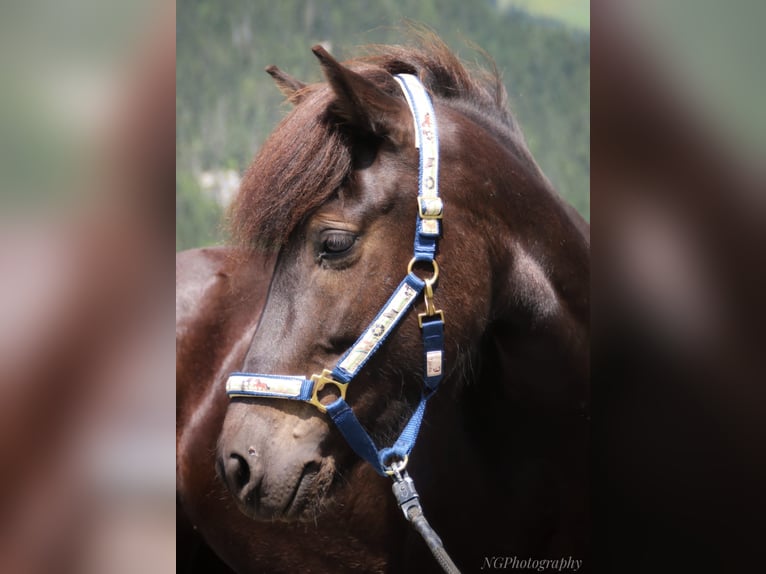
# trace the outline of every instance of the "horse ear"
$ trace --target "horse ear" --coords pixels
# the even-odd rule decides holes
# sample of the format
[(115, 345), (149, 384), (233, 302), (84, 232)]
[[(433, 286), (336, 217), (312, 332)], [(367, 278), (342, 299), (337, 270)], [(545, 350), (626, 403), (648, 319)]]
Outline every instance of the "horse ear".
[(319, 60), (325, 76), (336, 96), (332, 110), (345, 123), (364, 132), (380, 137), (384, 137), (398, 145), (403, 144), (407, 134), (407, 127), (412, 125), (407, 106), (404, 100), (387, 94), (366, 78), (340, 64), (319, 44), (311, 49)]
[(294, 78), (274, 65), (270, 65), (265, 70), (275, 81), (280, 91), (294, 104), (298, 104), (303, 99), (299, 91), (307, 85)]

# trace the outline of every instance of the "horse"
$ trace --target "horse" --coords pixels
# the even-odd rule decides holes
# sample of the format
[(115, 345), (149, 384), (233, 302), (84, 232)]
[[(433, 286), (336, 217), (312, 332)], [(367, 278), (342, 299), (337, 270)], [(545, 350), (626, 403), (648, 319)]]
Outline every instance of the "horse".
[[(177, 258), (177, 478), (179, 572), (440, 572), (426, 545), (408, 525), (391, 492), (391, 481), (360, 456), (324, 411), (339, 401), (339, 383), (313, 396), (317, 404), (255, 396), (227, 397), (224, 384), (233, 371), (277, 375), (321, 372), (344, 356), (409, 271), (433, 288), (406, 310), (384, 343), (347, 386), (346, 402), (375, 445), (391, 445), (420, 405), (426, 372), (418, 315), (440, 312), (444, 320), (443, 371), (438, 389), (429, 399), (418, 438), (405, 461), (428, 519), (458, 568), (471, 572), (512, 559), (573, 559), (580, 566), (588, 557), (587, 483), (589, 346), (589, 225), (555, 191), (530, 154), (497, 71), (469, 70), (436, 35), (424, 34), (416, 47), (375, 46), (370, 53), (341, 63), (320, 46), (313, 47), (325, 81), (306, 85), (274, 66), (268, 70), (293, 107), (261, 147), (230, 210), (231, 246), (184, 251)], [(443, 207), (434, 264), (411, 258), (419, 205), (420, 156), (412, 112), (395, 75), (415, 76), (431, 99), (438, 128), (439, 192)]]

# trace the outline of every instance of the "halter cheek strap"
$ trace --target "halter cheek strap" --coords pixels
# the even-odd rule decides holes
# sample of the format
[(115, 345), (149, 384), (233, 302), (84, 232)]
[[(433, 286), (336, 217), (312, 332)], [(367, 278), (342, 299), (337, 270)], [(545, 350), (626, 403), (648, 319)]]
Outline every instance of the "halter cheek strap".
[[(310, 377), (244, 373), (232, 373), (225, 384), (228, 397), (281, 398), (308, 402), (329, 415), (355, 452), (374, 467), (380, 475), (399, 475), (416, 441), (428, 399), (437, 389), (444, 372), (444, 314), (433, 305), (433, 291), (439, 272), (435, 257), (441, 230), (443, 203), (438, 194), (438, 137), (435, 113), (427, 92), (416, 76), (404, 74), (394, 76), (403, 91), (413, 116), (419, 157), (418, 209), (413, 258), (408, 267), (407, 274), (372, 322), (332, 369)], [(357, 418), (345, 399), (348, 385), (385, 341), (422, 292), (426, 311), (418, 315), (424, 350), (424, 383), (419, 403), (399, 437), (392, 446), (379, 449)], [(336, 386), (340, 396), (331, 404), (323, 405), (317, 395), (327, 385)], [(417, 262), (432, 266), (432, 277), (423, 280), (412, 271)]]

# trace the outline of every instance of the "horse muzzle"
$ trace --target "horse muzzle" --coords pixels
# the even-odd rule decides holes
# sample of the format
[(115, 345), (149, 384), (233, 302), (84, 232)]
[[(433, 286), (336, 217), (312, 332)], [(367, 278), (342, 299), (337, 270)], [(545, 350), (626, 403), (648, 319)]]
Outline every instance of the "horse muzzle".
[[(281, 520), (292, 521), (313, 520), (320, 508), (325, 506), (324, 499), (334, 477), (334, 462), (332, 458), (322, 458), (319, 445), (329, 431), (329, 426), (317, 416), (300, 417), (290, 413), (279, 412), (270, 407), (260, 407), (245, 403), (230, 405), (219, 444), (217, 471), (243, 513), (256, 520)], [(265, 409), (265, 416), (257, 416)]]

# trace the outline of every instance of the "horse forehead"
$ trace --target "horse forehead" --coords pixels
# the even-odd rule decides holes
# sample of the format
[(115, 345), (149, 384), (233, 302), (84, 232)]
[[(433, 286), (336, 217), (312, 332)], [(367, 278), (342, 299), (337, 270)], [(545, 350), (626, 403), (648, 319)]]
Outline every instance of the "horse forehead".
[(417, 194), (418, 164), (418, 150), (414, 147), (394, 151), (389, 149), (379, 151), (374, 160), (367, 165), (356, 168), (350, 181), (350, 195), (357, 195), (366, 202), (386, 204), (401, 194), (405, 194), (414, 189), (413, 194)]

